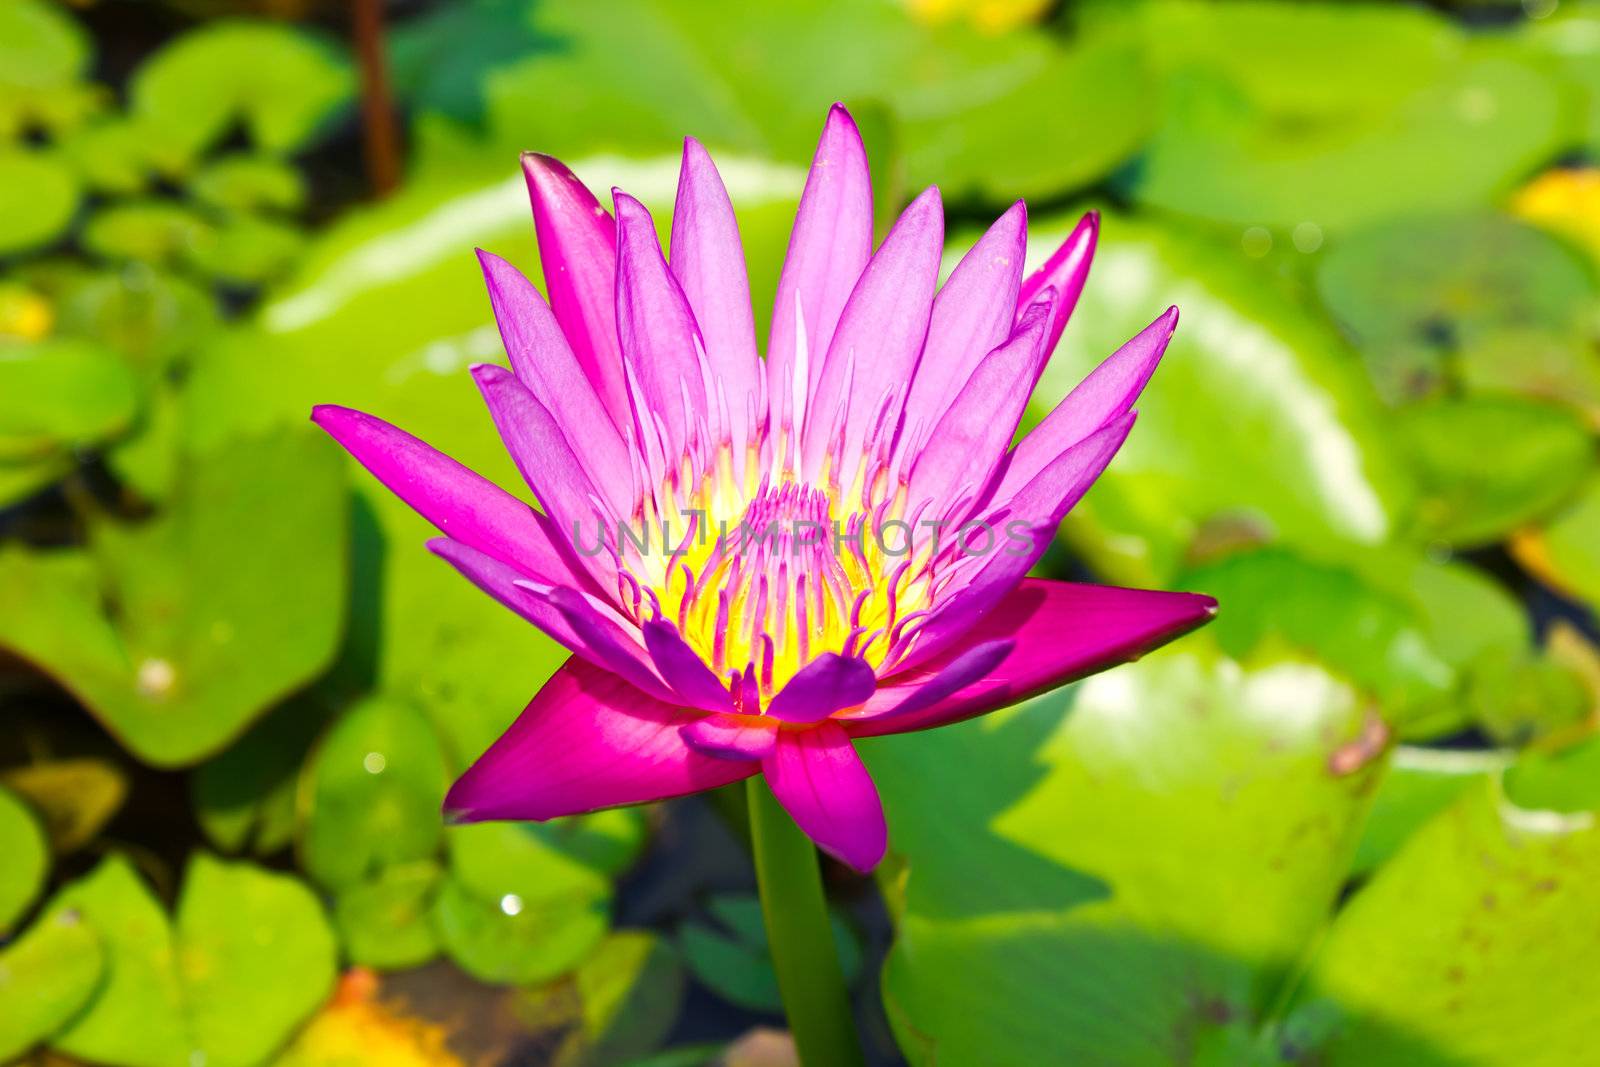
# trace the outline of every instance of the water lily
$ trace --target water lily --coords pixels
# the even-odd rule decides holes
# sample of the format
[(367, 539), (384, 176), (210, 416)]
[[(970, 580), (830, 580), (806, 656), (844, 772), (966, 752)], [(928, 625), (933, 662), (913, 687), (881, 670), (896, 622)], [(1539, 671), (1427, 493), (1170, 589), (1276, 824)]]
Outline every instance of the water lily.
[(1025, 405), (1086, 281), (1099, 222), (1090, 214), (1037, 272), (1025, 278), (1026, 211), (1020, 202), (1000, 217), (939, 286), (944, 220), (936, 188), (915, 198), (874, 250), (872, 198), (863, 143), (848, 113), (837, 105), (828, 116), (798, 209), (762, 358), (734, 209), (709, 155), (692, 139), (685, 146), (667, 260), (646, 207), (618, 190), (610, 214), (563, 164), (539, 154), (523, 158), (549, 300), (505, 259), (478, 253), (510, 365), (472, 368), (497, 428), (542, 511), (371, 414), (325, 405), (313, 417), (381, 481), (442, 531), (429, 549), (573, 652), (513, 725), (450, 790), (445, 806), (458, 819), (545, 819), (706, 790), (760, 773), (792, 820), (823, 849), (863, 871), (886, 853), (885, 811), (855, 744), (861, 738), (927, 729), (982, 714), (1135, 656), (1207, 620), (1216, 606), (1205, 596), (1026, 578), (1063, 519), (1113, 457), (1134, 424), (1132, 405), (1159, 361), (1178, 319), (1170, 308), (1099, 367), (1012, 448)]

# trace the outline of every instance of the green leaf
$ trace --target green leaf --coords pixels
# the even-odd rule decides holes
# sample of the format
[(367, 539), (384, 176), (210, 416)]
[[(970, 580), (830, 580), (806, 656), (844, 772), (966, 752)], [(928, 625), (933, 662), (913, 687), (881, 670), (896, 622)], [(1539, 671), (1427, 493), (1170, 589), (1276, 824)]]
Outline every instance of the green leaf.
[[(754, 1011), (781, 1011), (783, 1004), (771, 958), (759, 899), (751, 895), (724, 894), (711, 898), (706, 907), (712, 922), (690, 921), (679, 931), (679, 946), (686, 965), (701, 982), (729, 1003)], [(830, 916), (835, 947), (846, 982), (853, 982), (861, 967), (862, 949), (848, 926), (836, 913)]]
[(608, 897), (580, 891), (561, 896), (541, 896), (530, 904), (511, 892), (494, 900), (473, 894), (453, 876), (445, 880), (434, 903), (433, 920), (442, 947), (460, 968), (481, 981), (496, 984), (527, 984), (550, 980), (568, 971), (590, 953), (608, 932)]
[(106, 978), (86, 1010), (52, 1041), (52, 1048), (87, 1060), (136, 1067), (184, 1067), (190, 1060), (191, 1047), (182, 993), (175, 967), (174, 935), (165, 911), (128, 861), (114, 855), (101, 862), (91, 874), (67, 886), (57, 898), (54, 914), (78, 914), (101, 937), (107, 959)]
[(218, 327), (219, 315), (213, 294), (184, 279), (150, 268), (141, 260), (113, 270), (86, 272), (59, 281), (53, 286), (60, 333), (85, 337), (109, 346), (144, 371), (154, 372), (192, 354)]
[(577, 1061), (589, 1067), (626, 1064), (658, 1047), (676, 1025), (686, 993), (686, 983), (682, 967), (670, 944), (646, 931), (629, 930), (611, 934), (575, 973), (575, 982), (582, 1005), (581, 1054)]
[(418, 966), (431, 960), (439, 951), (438, 939), (431, 924), (430, 912), (443, 870), (432, 860), (387, 866), (375, 879), (346, 887), (339, 893), (333, 915), (343, 950), (353, 964), (381, 970), (404, 969)]
[[(1311, 4), (1282, 9), (1266, 4), (1242, 3), (1205, 7), (1198, 18), (1218, 20), (1215, 27), (1192, 35), (1155, 23), (1151, 33), (1200, 40), (1188, 53), (1181, 43), (1164, 87), (1162, 121), (1128, 183), (1139, 202), (1237, 225), (1301, 229), (1299, 243), (1313, 252), (1324, 234), (1370, 221), (1423, 211), (1446, 211), (1487, 205), (1568, 141), (1569, 124), (1560, 90), (1536, 64), (1518, 59), (1515, 44), (1489, 37), (1469, 40), (1437, 15), (1432, 28), (1420, 25), (1421, 12), (1393, 7)], [(1355, 106), (1341, 106), (1337, 97), (1355, 82)], [(1283, 81), (1300, 88), (1272, 91), (1262, 86)], [(1293, 79), (1277, 79), (1274, 73), (1293, 64)], [(1279, 56), (1258, 64), (1255, 58), (1268, 50)], [(1351, 53), (1364, 56), (1359, 66), (1345, 62)], [(1384, 42), (1369, 64), (1374, 39)]]
[(94, 993), (103, 971), (103, 957), (98, 939), (75, 914), (55, 912), (36, 923), (17, 940), (0, 950), (0, 1059), (9, 1062), (56, 1032), (78, 1012)]
[[(58, 130), (83, 115), (90, 100), (80, 80), (93, 57), (91, 39), (59, 5), (42, 0), (8, 0), (0, 6), (0, 143), (15, 138), (35, 125)], [(8, 196), (14, 191), (6, 185)]]
[(1059, 694), (948, 729), (861, 744), (891, 813), (891, 852), (904, 869), (886, 874), (899, 933), (884, 972), (884, 997), (891, 1021), (910, 1062), (1167, 1064), (1186, 1061), (1186, 1050), (1229, 1022), (1260, 1018), (1285, 972), (1298, 960), (1336, 898), (1381, 759), (1363, 740), (1370, 731), (1355, 693), (1312, 664), (1286, 660), (1249, 669), (1209, 654), (1204, 639), (1192, 637), (1170, 650), (1080, 684), (1069, 718)]
[(152, 199), (117, 203), (100, 210), (85, 225), (81, 238), (85, 247), (94, 254), (111, 260), (127, 260), (169, 267), (181, 263), (205, 242), (214, 240), (211, 225), (189, 207), (169, 201)]
[(1584, 599), (1592, 606), (1600, 606), (1600, 479), (1591, 477), (1572, 503), (1556, 515), (1533, 537), (1517, 546), (1519, 559), (1557, 586)]
[[(1115, 580), (1155, 585), (1177, 573), (1202, 523), (1229, 518), (1260, 528), (1284, 542), (1329, 554), (1356, 554), (1393, 537), (1408, 490), (1377, 424), (1377, 405), (1371, 388), (1327, 326), (1280, 292), (1240, 252), (1168, 224), (1158, 226), (1117, 215), (1105, 218), (1093, 273), (1062, 343), (1047, 366), (1030, 406), (1029, 420), (1038, 420), (1094, 367), (1174, 303), (1184, 314), (1156, 377), (1138, 404), (1139, 422), (1112, 465), (1068, 519), (1067, 537), (1099, 571)], [(1034, 225), (1029, 244), (1043, 257), (1065, 237), (1065, 225), (1047, 222)]]
[(177, 909), (178, 965), (196, 1050), (214, 1067), (251, 1067), (266, 1060), (330, 995), (336, 976), (336, 945), (320, 903), (303, 882), (244, 863), (225, 863), (201, 854), (192, 860)]
[[(1593, 443), (1583, 419), (1569, 409), (1511, 396), (1484, 396), (1412, 404), (1397, 413), (1397, 438), (1407, 450), (1420, 489), (1413, 532), (1416, 537), (1466, 547), (1490, 544), (1516, 527), (1546, 515), (1577, 490), (1593, 466)], [(1494, 448), (1483, 448), (1484, 442), (1496, 442)]]
[(51, 864), (47, 840), (38, 819), (25, 803), (13, 792), (0, 787), (0, 855), (7, 857), (5, 872), (0, 878), (0, 934), (7, 932), (25, 913), (43, 886)]
[(283, 275), (297, 258), (304, 244), (304, 236), (296, 226), (278, 220), (235, 214), (205, 234), (192, 248), (190, 258), (196, 268), (220, 282), (238, 286), (257, 286)]
[[(0, 774), (0, 783), (26, 799), (40, 814), (52, 847), (58, 853), (69, 853), (88, 843), (121, 808), (127, 792), (127, 781), (119, 766), (107, 761), (91, 758), (78, 758), (42, 762), (11, 768)], [(5, 854), (14, 854), (15, 850), (7, 848)]]
[(300, 860), (308, 875), (329, 889), (344, 889), (372, 877), (390, 865), (426, 859), (435, 854), (443, 831), (440, 808), (450, 776), (435, 734), (426, 717), (411, 704), (392, 698), (376, 697), (355, 705), (331, 727), (305, 768), (302, 779), (303, 813)]
[(213, 207), (233, 211), (254, 211), (259, 210), (294, 211), (303, 206), (306, 194), (305, 184), (298, 169), (271, 156), (234, 153), (222, 157), (206, 165), (195, 174), (189, 185), (189, 193), (198, 201)]
[(135, 417), (140, 401), (139, 382), (119, 354), (93, 342), (69, 339), (51, 339), (19, 344), (0, 343), (0, 462), (12, 464), (45, 460), (101, 442), (124, 431)]
[(1596, 948), (1592, 921), (1600, 878), (1600, 833), (1589, 819), (1516, 809), (1488, 782), (1472, 788), (1413, 837), (1340, 914), (1310, 972), (1302, 999), (1327, 998), (1343, 1008), (1343, 1022), (1320, 1053), (1324, 1063), (1365, 1067), (1425, 1063), (1503, 1063), (1529, 1067), (1578, 1063), (1590, 1054), (1589, 1007), (1600, 994), (1600, 973), (1587, 964)]
[(55, 155), (43, 151), (0, 148), (0, 187), (7, 191), (0, 203), (0, 255), (10, 255), (46, 244), (61, 234), (72, 220), (78, 206), (80, 195), (79, 181), (72, 168)]
[(0, 616), (0, 644), (65, 685), (138, 758), (164, 767), (189, 764), (215, 751), (242, 732), (256, 716), (319, 674), (332, 659), (341, 633), (346, 580), (342, 555), (327, 548), (342, 542), (346, 512), (340, 462), (335, 450), (305, 430), (233, 442), (208, 454), (186, 457), (181, 484), (161, 518), (128, 527), (96, 522), (91, 553), (68, 550), (37, 552), (14, 547), (0, 552), (0, 600), (30, 604), (30, 612)]
[(1510, 757), (1500, 753), (1400, 746), (1394, 750), (1388, 771), (1377, 790), (1352, 867), (1353, 876), (1367, 875), (1394, 856), (1412, 835), (1469, 790), (1505, 769)]
[(1362, 230), (1336, 243), (1321, 261), (1316, 286), (1326, 305), (1359, 348), (1379, 389), (1391, 403), (1446, 392), (1456, 383), (1518, 391), (1560, 402), (1600, 403), (1600, 371), (1591, 366), (1586, 349), (1598, 296), (1593, 270), (1575, 250), (1542, 231), (1502, 216), (1484, 214), (1402, 220)]
[(197, 767), (191, 778), (191, 799), (200, 826), (214, 847), (234, 854), (247, 849), (265, 857), (292, 844), (297, 821), (296, 800), (300, 770), (330, 714), (316, 698), (302, 697), (291, 700), (263, 717), (228, 749)]
[(221, 19), (183, 35), (149, 58), (134, 74), (129, 89), (133, 114), (159, 136), (168, 165), (180, 170), (225, 135), (235, 123), (244, 125), (256, 146), (272, 153), (288, 153), (303, 147), (352, 97), (354, 78), (347, 59), (330, 43), (287, 24)]

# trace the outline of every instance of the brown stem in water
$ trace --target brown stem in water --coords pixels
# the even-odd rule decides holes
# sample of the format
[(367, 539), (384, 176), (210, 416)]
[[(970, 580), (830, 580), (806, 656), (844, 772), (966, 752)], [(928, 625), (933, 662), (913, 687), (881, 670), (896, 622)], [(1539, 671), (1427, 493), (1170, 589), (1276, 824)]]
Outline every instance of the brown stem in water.
[(361, 106), (363, 130), (363, 146), (367, 173), (375, 194), (382, 198), (396, 189), (400, 176), (399, 137), (385, 60), (382, 0), (353, 0), (353, 27), (361, 79)]

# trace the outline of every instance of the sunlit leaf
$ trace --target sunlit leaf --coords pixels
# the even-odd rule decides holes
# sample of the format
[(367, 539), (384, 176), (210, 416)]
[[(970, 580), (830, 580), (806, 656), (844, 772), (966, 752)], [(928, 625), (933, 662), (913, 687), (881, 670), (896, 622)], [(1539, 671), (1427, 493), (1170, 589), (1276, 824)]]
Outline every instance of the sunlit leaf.
[(99, 940), (74, 913), (52, 913), (31, 926), (21, 937), (0, 950), (0, 1058), (8, 1062), (58, 1031), (92, 997), (103, 972), (103, 958)]
[(16, 792), (0, 787), (0, 855), (7, 857), (5, 871), (0, 877), (0, 934), (8, 931), (27, 910), (43, 886), (50, 864), (49, 846), (37, 816)]
[(388, 866), (372, 880), (345, 887), (338, 895), (333, 915), (343, 950), (353, 963), (382, 970), (415, 967), (434, 957), (439, 951), (438, 939), (431, 922), (430, 912), (442, 873), (440, 866), (430, 860)]
[(135, 417), (140, 398), (139, 382), (117, 352), (81, 339), (53, 339), (19, 344), (0, 343), (0, 464), (44, 460), (101, 442), (123, 431)]
[(40, 150), (0, 148), (0, 188), (6, 189), (6, 196), (0, 200), (0, 254), (12, 254), (45, 244), (60, 235), (71, 221), (78, 207), (80, 195), (79, 181), (72, 168), (56, 155)]

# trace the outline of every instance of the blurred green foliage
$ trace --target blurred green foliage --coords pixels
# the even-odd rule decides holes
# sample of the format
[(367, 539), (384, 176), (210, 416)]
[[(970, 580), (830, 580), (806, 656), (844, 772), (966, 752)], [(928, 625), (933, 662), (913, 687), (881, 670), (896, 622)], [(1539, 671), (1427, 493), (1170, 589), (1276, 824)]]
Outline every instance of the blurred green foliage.
[[(1600, 934), (1600, 656), (1593, 647), (1600, 582), (1600, 5), (1421, 5), (1171, 0), (1102, 2), (492, 0), (396, 5), (387, 43), (407, 151), (405, 184), (387, 201), (363, 202), (353, 53), (342, 7), (270, 0), (178, 6), (0, 1), (0, 810), (0, 1062), (232, 1067), (489, 1063), (527, 1039), (562, 1067), (707, 1061), (722, 1045), (672, 1047), (690, 982), (734, 1008), (770, 1013), (775, 986), (751, 899), (691, 870), (696, 907), (615, 930), (619, 877), (691, 852), (680, 828), (650, 810), (613, 811), (542, 825), (442, 826), (442, 790), (516, 715), (564, 653), (421, 550), (429, 528), (304, 424), (312, 403), (348, 403), (394, 421), (508, 487), (518, 484), (464, 370), (502, 356), (471, 248), (538, 267), (515, 153), (560, 153), (594, 189), (623, 185), (667, 223), (683, 134), (712, 147), (738, 209), (761, 331), (823, 109), (848, 102), (873, 153), (882, 227), (920, 186), (938, 182), (951, 209), (949, 263), (1016, 196), (1032, 200), (1030, 257), (1043, 258), (1089, 206), (1105, 216), (1092, 280), (1028, 411), (1035, 422), (1098, 361), (1174, 302), (1183, 319), (1127, 447), (1062, 529), (1063, 554), (1101, 580), (1206, 590), (1223, 601), (1219, 622), (1168, 651), (977, 723), (862, 745), (889, 807), (893, 856), (878, 878), (895, 936), (882, 969), (843, 908), (835, 932), (860, 989), (880, 998), (899, 1053), (914, 1064), (1574, 1064), (1588, 1062)], [(117, 19), (150, 26), (131, 57)], [(427, 983), (437, 1001), (403, 999), (408, 981)]]

